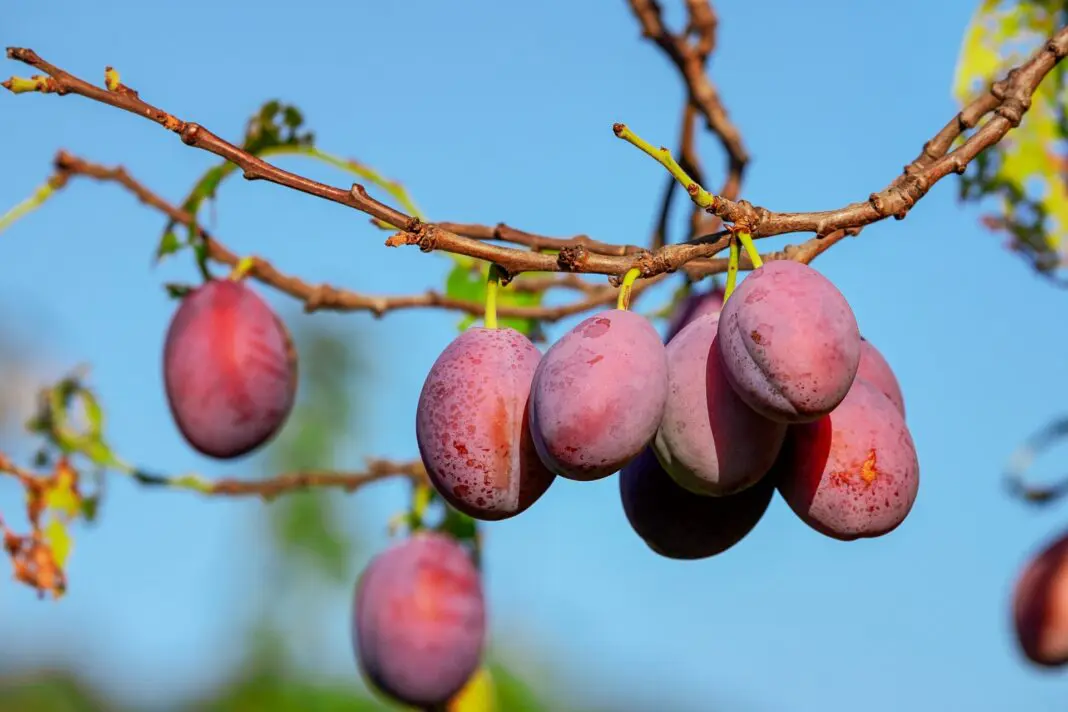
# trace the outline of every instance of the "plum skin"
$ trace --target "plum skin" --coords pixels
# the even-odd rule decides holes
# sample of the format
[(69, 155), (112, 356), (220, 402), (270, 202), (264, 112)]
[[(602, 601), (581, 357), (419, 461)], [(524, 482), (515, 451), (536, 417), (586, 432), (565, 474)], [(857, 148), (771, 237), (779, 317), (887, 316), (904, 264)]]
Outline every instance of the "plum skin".
[(812, 528), (829, 537), (845, 541), (882, 536), (896, 529), (908, 515), (917, 496), (919, 481), (919, 465), (913, 440), (901, 414), (887, 397), (867, 381), (857, 379), (840, 405), (831, 413), (815, 422), (790, 426), (779, 458), (771, 473), (783, 498), (798, 517)]
[(418, 402), (416, 418), (416, 438), (422, 460), (435, 489), (455, 508), (477, 519), (492, 521), (506, 519), (525, 511), (546, 492), (556, 477), (539, 459), (529, 429), (529, 402), (531, 382), (541, 354), (529, 339), (514, 329), (471, 327), (455, 338), (437, 358), (426, 378)]
[(243, 282), (212, 279), (185, 296), (170, 323), (164, 343), (163, 368), (165, 392), (172, 416), (186, 441), (200, 453), (219, 459), (235, 458), (251, 452), (273, 438), (285, 423), (294, 404), (298, 380), (296, 352), (287, 329), (266, 302)]
[(582, 321), (550, 347), (538, 365), (531, 390), (530, 428), (538, 455), (549, 469), (559, 475), (573, 480), (590, 481), (606, 477), (618, 471), (641, 452), (654, 436), (662, 416), (667, 396), (667, 356), (660, 337), (647, 319), (631, 311), (612, 309), (592, 316)]
[(862, 337), (860, 361), (856, 377), (864, 379), (876, 387), (894, 403), (903, 416), (906, 416), (903, 394), (899, 383), (892, 369), (879, 350), (866, 339)]
[(682, 488), (664, 470), (652, 448), (648, 448), (621, 470), (619, 481), (621, 499), (625, 515), (632, 528), (651, 550), (663, 557), (680, 560), (704, 559), (723, 553), (737, 544), (754, 529), (767, 510), (775, 490), (774, 482), (766, 477), (738, 494), (716, 497), (699, 495)]
[(719, 345), (727, 376), (737, 392), (749, 406), (771, 419), (787, 423), (812, 422), (833, 410), (845, 397), (857, 373), (861, 350), (859, 329), (853, 312), (845, 298), (831, 282), (814, 269), (793, 260), (776, 260), (765, 263), (744, 279), (724, 305), (719, 324)]
[(676, 308), (671, 317), (666, 334), (665, 343), (669, 342), (690, 323), (707, 314), (719, 314), (723, 307), (725, 291), (721, 288), (715, 287), (703, 292), (695, 292), (688, 294)]
[(469, 555), (459, 542), (443, 534), (422, 531), (378, 554), (368, 565), (358, 581), (353, 602), (352, 643), (360, 670), (369, 683), (380, 691), (404, 704), (421, 707), (443, 704), (462, 689), (481, 663), (486, 633), (485, 601), (480, 575)]
[(745, 489), (767, 474), (775, 462), (785, 437), (787, 426), (767, 419), (749, 407), (737, 394), (726, 378), (716, 340), (719, 315), (712, 313), (700, 316), (687, 324), (667, 345), (669, 388), (664, 413), (654, 441), (654, 449), (663, 467), (680, 486), (697, 494), (719, 496), (731, 494)]
[(1049, 668), (1061, 667), (1068, 664), (1068, 533), (1059, 536), (1028, 562), (1018, 578), (1013, 591), (1012, 617), (1018, 646), (1026, 658), (1037, 665)]

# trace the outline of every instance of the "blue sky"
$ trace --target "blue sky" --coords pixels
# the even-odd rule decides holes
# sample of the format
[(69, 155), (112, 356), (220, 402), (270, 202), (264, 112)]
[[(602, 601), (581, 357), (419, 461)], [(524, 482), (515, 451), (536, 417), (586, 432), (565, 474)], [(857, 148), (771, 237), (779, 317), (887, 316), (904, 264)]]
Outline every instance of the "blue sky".
[[(901, 380), (921, 464), (920, 495), (906, 524), (884, 539), (846, 544), (824, 539), (799, 523), (779, 498), (745, 542), (714, 560), (684, 563), (660, 559), (647, 550), (623, 519), (615, 477), (594, 483), (559, 482), (522, 518), (489, 526), (487, 559), (495, 644), (532, 640), (544, 645), (552, 660), (517, 662), (535, 683), (549, 662), (562, 681), (599, 700), (625, 689), (655, 691), (664, 704), (751, 711), (1054, 710), (1064, 704), (1068, 679), (1028, 669), (1014, 649), (1007, 610), (1012, 581), (1026, 556), (1063, 526), (1064, 507), (1036, 513), (1008, 499), (998, 480), (1001, 466), (1019, 440), (1066, 408), (1064, 293), (1040, 280), (977, 224), (978, 210), (960, 207), (950, 178), (901, 221), (878, 224), (831, 250), (815, 264), (848, 296), (865, 335), (882, 350)], [(255, 5), (186, 0), (179, 10), (152, 2), (48, 3), (8, 0), (0, 43), (27, 46), (86, 78), (101, 81), (109, 63), (148, 100), (234, 139), (261, 101), (274, 96), (300, 105), (326, 150), (358, 158), (405, 182), (423, 209), (436, 219), (510, 224), (538, 232), (632, 242), (646, 240), (663, 182), (658, 166), (612, 136), (611, 123), (623, 120), (652, 142), (674, 144), (682, 89), (670, 65), (640, 34), (624, 3), (365, 2)], [(744, 197), (781, 211), (835, 208), (884, 186), (955, 111), (949, 90), (959, 43), (975, 2), (805, 3), (718, 1), (722, 29), (712, 73), (754, 156)], [(86, 671), (134, 700), (195, 691), (223, 676), (242, 642), (233, 635), (260, 563), (248, 527), (261, 505), (142, 490), (116, 482), (99, 527), (79, 534), (70, 595), (60, 604), (39, 603), (21, 587), (0, 585), (0, 639), (43, 642), (0, 651), (0, 663), (33, 658), (59, 646)], [(195, 275), (187, 259), (147, 268), (163, 220), (114, 187), (81, 182), (0, 237), (0, 306), (52, 354), (51, 373), (88, 361), (107, 407), (113, 443), (128, 459), (172, 471), (241, 474), (242, 464), (215, 465), (185, 448), (167, 414), (159, 374), (160, 349), (172, 305), (159, 283)], [(216, 233), (237, 252), (254, 252), (299, 275), (375, 293), (413, 292), (441, 285), (449, 261), (411, 249), (388, 251), (362, 215), (269, 185), (234, 181), (223, 187)], [(15, 204), (43, 180), (57, 147), (128, 170), (175, 200), (213, 160), (150, 123), (82, 99), (0, 95), (0, 205)], [(377, 348), (374, 382), (364, 394), (376, 414), (351, 456), (415, 456), (414, 409), (424, 374), (456, 330), (453, 315), (411, 311), (384, 318), (346, 317), (354, 335)], [(326, 674), (354, 676), (345, 599), (338, 598), (323, 649), (308, 660)], [(403, 488), (389, 484), (356, 495), (381, 525), (402, 504)], [(717, 144), (704, 136), (700, 147), (713, 184), (721, 163)], [(286, 164), (341, 185), (347, 177), (292, 160)], [(0, 487), (0, 510), (14, 507), (16, 492)], [(9, 62), (0, 74), (27, 73)]]

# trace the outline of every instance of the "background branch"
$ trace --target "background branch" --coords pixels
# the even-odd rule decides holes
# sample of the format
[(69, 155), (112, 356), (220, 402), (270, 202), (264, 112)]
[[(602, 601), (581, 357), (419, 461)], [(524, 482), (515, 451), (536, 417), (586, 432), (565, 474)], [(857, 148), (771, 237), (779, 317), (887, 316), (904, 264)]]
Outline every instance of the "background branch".
[[(345, 312), (368, 311), (379, 317), (391, 311), (418, 308), (438, 308), (479, 316), (483, 314), (486, 305), (480, 302), (452, 298), (432, 290), (420, 294), (393, 296), (373, 296), (326, 284), (314, 285), (299, 278), (283, 273), (266, 260), (254, 257), (248, 275), (260, 282), (301, 301), (307, 313), (321, 310)], [(234, 268), (242, 259), (195, 221), (194, 216), (164, 199), (135, 178), (122, 166), (110, 167), (84, 160), (61, 150), (54, 159), (55, 175), (46, 183), (56, 189), (66, 186), (72, 177), (81, 176), (118, 184), (134, 195), (140, 202), (161, 212), (175, 222), (188, 226), (194, 225), (205, 245), (209, 259)], [(503, 317), (528, 318), (551, 322), (601, 306), (614, 303), (618, 291), (609, 285), (593, 285), (577, 275), (559, 275), (534, 283), (530, 280), (514, 282), (510, 288), (534, 289), (558, 286), (580, 291), (585, 298), (560, 306), (525, 306), (499, 305), (498, 314)], [(550, 240), (500, 226), (496, 228), (467, 225), (461, 227), (486, 235), (477, 239), (507, 239), (488, 236), (501, 229), (510, 238), (514, 232), (535, 239)], [(639, 294), (660, 280), (647, 280), (635, 286), (633, 295)]]

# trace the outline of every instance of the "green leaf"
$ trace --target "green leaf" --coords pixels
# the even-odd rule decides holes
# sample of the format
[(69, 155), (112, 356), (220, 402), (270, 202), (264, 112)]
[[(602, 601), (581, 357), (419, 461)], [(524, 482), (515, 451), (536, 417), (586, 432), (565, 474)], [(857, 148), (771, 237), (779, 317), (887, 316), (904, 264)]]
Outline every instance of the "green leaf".
[(156, 252), (155, 259), (157, 263), (167, 256), (177, 252), (185, 245), (180, 240), (177, 234), (172, 230), (167, 230), (161, 238)]
[[(478, 303), (484, 303), (486, 298), (488, 266), (477, 263), (471, 267), (457, 263), (449, 273), (446, 280), (446, 295), (452, 298)], [(520, 291), (509, 287), (498, 288), (497, 306), (539, 306), (542, 301), (542, 293)], [(540, 323), (535, 319), (503, 317), (498, 319), (499, 326), (512, 328), (532, 338), (540, 332)], [(466, 314), (459, 322), (458, 328), (461, 332), (482, 318)], [(513, 285), (529, 277), (521, 275), (513, 281)]]
[(94, 522), (99, 511), (100, 500), (101, 498), (99, 494), (94, 495), (83, 498), (81, 504), (81, 516), (88, 522)]
[(194, 290), (194, 286), (188, 284), (174, 283), (166, 283), (164, 286), (170, 298), (175, 299), (182, 299)]

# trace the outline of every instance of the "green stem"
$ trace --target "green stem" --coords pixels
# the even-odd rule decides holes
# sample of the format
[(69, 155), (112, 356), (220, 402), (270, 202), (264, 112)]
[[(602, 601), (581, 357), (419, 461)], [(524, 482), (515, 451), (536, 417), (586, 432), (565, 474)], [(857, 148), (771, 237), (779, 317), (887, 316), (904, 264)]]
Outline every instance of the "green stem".
[(709, 208), (715, 206), (718, 197), (704, 189), (692, 179), (673, 157), (669, 149), (662, 147), (657, 148), (640, 137), (624, 124), (618, 123), (612, 127), (615, 135), (638, 148), (661, 164), (687, 192), (694, 203), (701, 208)]
[(491, 263), (488, 272), (486, 294), (484, 324), (487, 329), (496, 329), (498, 326), (497, 313), (497, 295), (499, 284), (499, 270), (496, 264)]
[(637, 268), (631, 268), (625, 275), (622, 281), (617, 301), (617, 309), (625, 311), (629, 309), (631, 294), (634, 283), (641, 273), (641, 270)]
[(734, 291), (736, 283), (739, 268), (740, 250), (739, 240), (732, 236), (729, 247), (729, 255), (727, 276), (726, 283), (724, 290), (724, 304)]
[(50, 197), (54, 194), (56, 189), (51, 180), (44, 184), (35, 190), (33, 195), (16, 205), (7, 212), (0, 216), (0, 232), (7, 228), (17, 220), (32, 211), (38, 208)]
[(740, 239), (741, 243), (750, 259), (753, 269), (759, 269), (763, 264), (762, 259), (750, 234), (746, 232), (739, 232), (736, 236)]
[(423, 484), (416, 484), (413, 489), (411, 510), (410, 515), (410, 526), (412, 531), (422, 528), (424, 521), (427, 508), (431, 502), (433, 493), (429, 485)]

